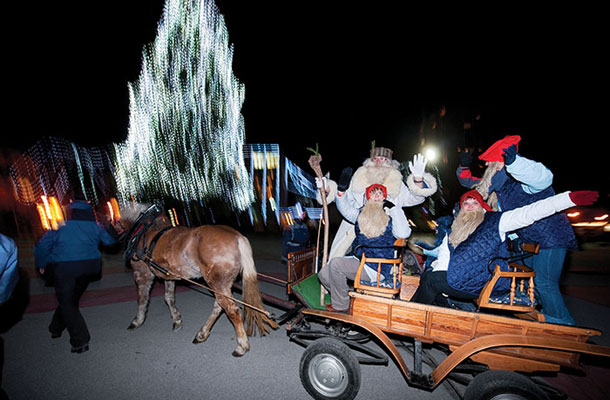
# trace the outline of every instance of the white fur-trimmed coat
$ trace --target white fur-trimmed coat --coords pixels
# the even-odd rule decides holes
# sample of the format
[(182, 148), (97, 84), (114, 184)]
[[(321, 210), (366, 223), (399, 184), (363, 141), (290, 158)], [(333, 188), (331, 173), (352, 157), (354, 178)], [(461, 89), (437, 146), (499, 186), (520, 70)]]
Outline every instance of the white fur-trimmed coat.
[[(426, 197), (433, 195), (437, 190), (437, 183), (435, 178), (429, 173), (424, 173), (423, 179), (426, 187), (421, 188), (415, 184), (412, 174), (408, 176), (406, 185), (403, 181), (402, 175), (398, 169), (392, 170), (383, 182), (369, 182), (366, 175), (366, 166), (360, 166), (353, 175), (349, 188), (343, 194), (349, 202), (350, 207), (359, 208), (363, 207), (365, 199), (365, 191), (368, 186), (375, 183), (384, 185), (387, 190), (387, 199), (399, 207), (410, 207), (423, 203)], [(335, 257), (344, 256), (349, 249), (353, 240), (355, 237), (354, 226), (344, 218), (334, 238), (329, 255), (329, 260)], [(329, 179), (327, 184), (331, 191), (327, 194), (327, 203), (331, 203), (336, 199), (337, 193), (337, 183)], [(318, 191), (317, 199), (320, 204), (322, 201)]]

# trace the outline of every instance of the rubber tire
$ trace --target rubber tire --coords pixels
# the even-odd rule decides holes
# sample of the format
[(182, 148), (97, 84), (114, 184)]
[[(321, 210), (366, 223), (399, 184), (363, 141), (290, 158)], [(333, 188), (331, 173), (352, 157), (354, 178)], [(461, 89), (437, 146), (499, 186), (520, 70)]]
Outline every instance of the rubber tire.
[[(360, 388), (361, 378), (360, 365), (354, 353), (346, 344), (335, 338), (321, 338), (311, 343), (306, 349), (301, 358), (300, 365), (300, 378), (303, 386), (313, 399), (324, 400), (350, 400), (355, 398)], [(340, 379), (328, 385), (327, 375), (321, 375), (319, 369), (323, 367), (326, 372), (331, 372), (335, 379)]]
[(546, 393), (535, 383), (527, 377), (515, 372), (500, 370), (491, 370), (478, 374), (468, 386), (464, 395), (464, 400), (548, 400)]

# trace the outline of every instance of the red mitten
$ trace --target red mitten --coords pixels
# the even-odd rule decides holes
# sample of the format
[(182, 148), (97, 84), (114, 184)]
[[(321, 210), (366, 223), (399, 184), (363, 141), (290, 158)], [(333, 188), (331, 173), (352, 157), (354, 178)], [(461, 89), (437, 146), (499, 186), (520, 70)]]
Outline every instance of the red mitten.
[(577, 205), (590, 205), (597, 201), (599, 194), (597, 191), (574, 191), (569, 193), (569, 198), (570, 196), (571, 201)]

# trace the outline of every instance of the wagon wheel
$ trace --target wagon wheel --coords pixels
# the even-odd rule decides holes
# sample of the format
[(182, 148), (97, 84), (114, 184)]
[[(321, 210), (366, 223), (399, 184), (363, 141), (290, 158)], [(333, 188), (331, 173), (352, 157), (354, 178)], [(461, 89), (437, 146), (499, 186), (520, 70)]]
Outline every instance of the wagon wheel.
[(489, 370), (476, 376), (468, 386), (464, 395), (464, 400), (548, 400), (548, 396), (538, 385), (528, 378), (520, 374), (514, 372), (502, 370)]
[(355, 398), (360, 388), (360, 366), (356, 357), (347, 345), (334, 338), (321, 338), (311, 343), (306, 349), (301, 358), (300, 367), (300, 376), (303, 386), (313, 398), (321, 400), (349, 400)]

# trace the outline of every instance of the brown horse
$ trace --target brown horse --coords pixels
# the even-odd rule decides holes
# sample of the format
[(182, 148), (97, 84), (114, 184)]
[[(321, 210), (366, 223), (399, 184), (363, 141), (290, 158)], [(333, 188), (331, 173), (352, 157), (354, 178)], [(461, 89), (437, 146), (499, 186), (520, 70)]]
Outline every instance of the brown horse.
[[(143, 215), (141, 206), (136, 206), (132, 211), (125, 210), (119, 223), (126, 229), (133, 228), (139, 229), (138, 233), (132, 229), (131, 242), (138, 247), (149, 249), (153, 246), (153, 251), (144, 257), (142, 251), (135, 252), (129, 256), (138, 290), (138, 310), (136, 315), (128, 329), (135, 329), (143, 324), (150, 299), (150, 291), (156, 276), (165, 280), (165, 301), (170, 310), (174, 332), (182, 328), (182, 317), (175, 305), (175, 281), (182, 278), (191, 279), (203, 278), (215, 294), (215, 301), (212, 313), (195, 337), (192, 343), (201, 343), (207, 339), (215, 322), (223, 310), (234, 326), (237, 338), (237, 348), (233, 351), (233, 356), (243, 356), (249, 349), (248, 336), (255, 334), (257, 327), (261, 336), (278, 327), (277, 323), (266, 315), (249, 307), (244, 307), (244, 317), (242, 321), (239, 307), (231, 297), (231, 286), (241, 272), (243, 283), (243, 302), (259, 309), (263, 308), (251, 246), (247, 238), (235, 230), (227, 226), (206, 225), (192, 228), (184, 227), (172, 227), (169, 221), (163, 214), (155, 213), (149, 216), (148, 224), (137, 221), (137, 217)], [(152, 267), (148, 257), (168, 272), (164, 273)], [(247, 331), (243, 328), (246, 321)]]

